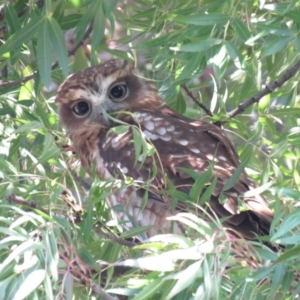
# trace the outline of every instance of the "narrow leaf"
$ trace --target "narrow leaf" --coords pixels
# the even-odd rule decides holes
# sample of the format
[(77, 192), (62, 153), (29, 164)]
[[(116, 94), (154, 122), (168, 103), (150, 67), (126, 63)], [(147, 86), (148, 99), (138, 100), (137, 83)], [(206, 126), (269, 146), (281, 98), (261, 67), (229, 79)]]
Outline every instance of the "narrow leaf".
[(174, 19), (175, 22), (179, 22), (187, 24), (201, 25), (203, 26), (214, 25), (218, 24), (219, 25), (223, 25), (227, 23), (229, 19), (228, 15), (217, 13), (212, 13), (208, 14), (191, 15), (181, 16), (176, 16)]
[(94, 21), (92, 34), (91, 38), (92, 42), (92, 51), (95, 51), (101, 42), (104, 37), (105, 24), (105, 20), (106, 20), (102, 5), (100, 5), (94, 17)]
[(68, 73), (68, 53), (63, 34), (57, 22), (54, 18), (50, 18), (49, 29), (50, 35), (52, 42), (53, 47), (60, 66), (65, 77), (67, 77)]
[(45, 278), (46, 271), (41, 269), (37, 270), (35, 270), (27, 276), (18, 290), (14, 296), (14, 299), (16, 300), (25, 298), (41, 284)]
[(252, 152), (252, 148), (251, 146), (247, 146), (244, 151), (243, 154), (243, 160), (235, 170), (232, 176), (227, 180), (222, 189), (222, 192), (226, 191), (232, 188), (235, 184), (243, 171), (245, 167), (249, 161), (251, 157)]
[(271, 241), (274, 241), (286, 234), (289, 234), (291, 230), (298, 226), (300, 224), (299, 211), (300, 210), (296, 211), (290, 215), (289, 215), (284, 219), (282, 224), (281, 226), (275, 234), (271, 237)]
[(251, 38), (251, 33), (245, 23), (241, 20), (237, 18), (234, 18), (231, 23), (235, 31), (242, 41), (245, 42), (249, 39)]
[(261, 57), (265, 57), (276, 53), (284, 49), (289, 44), (292, 39), (291, 37), (284, 37), (286, 38), (282, 38), (276, 39), (276, 40), (269, 43), (262, 52), (261, 55)]
[(38, 31), (43, 21), (43, 17), (33, 17), (30, 23), (26, 24), (23, 28), (19, 30), (4, 43), (0, 48), (0, 56), (1, 56), (6, 53), (15, 50), (19, 47), (24, 43), (30, 40)]
[(193, 283), (201, 273), (201, 268), (202, 261), (200, 260), (187, 267), (187, 268), (171, 276), (171, 278), (175, 278), (178, 279), (176, 283), (168, 295), (167, 299), (171, 299), (180, 292), (185, 289)]
[(4, 11), (5, 19), (7, 22), (8, 26), (10, 30), (10, 34), (12, 34), (18, 31), (21, 27), (17, 13), (13, 5), (6, 4)]
[(38, 34), (37, 47), (37, 56), (38, 70), (43, 82), (46, 87), (50, 87), (49, 86), (51, 82), (51, 48), (49, 32), (49, 22), (48, 18), (45, 18), (43, 23), (42, 23)]
[(199, 52), (208, 50), (210, 48), (215, 45), (222, 43), (222, 40), (220, 39), (211, 38), (211, 39), (204, 40), (200, 40), (200, 41), (183, 45), (174, 47), (170, 47), (170, 49), (174, 51), (193, 52)]

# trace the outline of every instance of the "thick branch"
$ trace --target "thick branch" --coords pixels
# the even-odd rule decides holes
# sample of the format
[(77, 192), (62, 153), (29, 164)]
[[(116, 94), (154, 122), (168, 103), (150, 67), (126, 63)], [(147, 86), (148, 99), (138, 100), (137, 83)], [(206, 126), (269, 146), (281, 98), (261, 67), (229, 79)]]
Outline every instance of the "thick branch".
[[(34, 79), (37, 74), (37, 71), (32, 74), (28, 76), (21, 78), (17, 80), (8, 81), (6, 82), (1, 82), (0, 80), (0, 88), (3, 87), (3, 88), (12, 86), (24, 83), (32, 79)], [(68, 57), (74, 55), (75, 53), (81, 45), (83, 45), (85, 41), (89, 36), (92, 30), (93, 24), (91, 23), (80, 41), (69, 51), (68, 52)], [(56, 62), (52, 64), (51, 69), (52, 70), (54, 70), (58, 65), (58, 61), (56, 61)]]
[(267, 85), (266, 86), (263, 90), (258, 93), (245, 101), (239, 104), (238, 107), (231, 111), (226, 115), (230, 118), (231, 118), (243, 112), (251, 105), (259, 102), (261, 98), (268, 94), (272, 93), (275, 89), (280, 87), (287, 81), (297, 73), (297, 72), (300, 68), (300, 59), (294, 66), (287, 70), (283, 76), (276, 80), (272, 83)]

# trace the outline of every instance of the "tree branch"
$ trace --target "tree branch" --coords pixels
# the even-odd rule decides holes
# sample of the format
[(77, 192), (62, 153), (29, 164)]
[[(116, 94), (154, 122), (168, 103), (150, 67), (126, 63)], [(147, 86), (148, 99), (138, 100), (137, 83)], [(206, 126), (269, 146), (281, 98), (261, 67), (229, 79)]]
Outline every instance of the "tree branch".
[[(28, 76), (15, 80), (3, 82), (2, 83), (0, 79), (0, 88), (10, 87), (16, 85), (24, 83), (30, 80), (35, 78), (38, 72), (37, 71), (32, 74)], [(68, 57), (74, 55), (75, 53), (81, 45), (83, 45), (85, 41), (89, 36), (91, 32), (93, 27), (93, 23), (90, 23), (89, 27), (88, 28), (80, 41), (69, 51), (68, 52)], [(56, 62), (52, 64), (51, 69), (52, 70), (54, 70), (58, 65), (58, 61), (56, 61)]]
[(226, 115), (230, 118), (231, 118), (243, 112), (251, 105), (259, 102), (261, 98), (268, 94), (272, 93), (275, 89), (280, 87), (287, 81), (297, 73), (297, 72), (300, 68), (300, 59), (295, 65), (287, 70), (283, 76), (273, 82), (273, 83), (266, 85), (264, 89), (250, 98), (243, 102), (238, 105), (238, 107), (231, 111)]
[(115, 243), (117, 243), (123, 246), (132, 247), (137, 246), (138, 244), (124, 239), (114, 235), (112, 233), (106, 232), (101, 228), (100, 227), (96, 227), (95, 230), (99, 232), (105, 237)]
[[(22, 17), (32, 6), (34, 4), (26, 4), (22, 11), (21, 10), (18, 14), (18, 18)], [(7, 29), (7, 25), (5, 24), (0, 27), (0, 37), (2, 37), (7, 34), (8, 30)], [(5, 4), (1, 4), (3, 5), (0, 5), (0, 22), (2, 22), (4, 20), (5, 16), (4, 14)], [(42, 8), (44, 4), (44, 0), (38, 0), (36, 3), (36, 5), (39, 7), (37, 8)], [(13, 1), (11, 0), (9, 0), (9, 5), (13, 5)]]
[(213, 116), (213, 113), (204, 105), (195, 97), (194, 96), (190, 91), (185, 84), (182, 84), (181, 86), (185, 91), (187, 95), (191, 98), (193, 102), (197, 104), (202, 110), (204, 110), (207, 115), (212, 116)]
[(6, 196), (6, 200), (9, 202), (18, 204), (19, 205), (28, 207), (32, 209), (37, 209), (45, 213), (47, 213), (48, 212), (36, 205), (38, 204), (34, 201), (28, 201), (25, 199), (23, 197), (12, 194), (10, 194)]
[(102, 297), (103, 299), (108, 300), (117, 300), (120, 298), (116, 297), (113, 297), (106, 293), (101, 287), (102, 286), (100, 286), (94, 282), (91, 282), (90, 286), (94, 293)]

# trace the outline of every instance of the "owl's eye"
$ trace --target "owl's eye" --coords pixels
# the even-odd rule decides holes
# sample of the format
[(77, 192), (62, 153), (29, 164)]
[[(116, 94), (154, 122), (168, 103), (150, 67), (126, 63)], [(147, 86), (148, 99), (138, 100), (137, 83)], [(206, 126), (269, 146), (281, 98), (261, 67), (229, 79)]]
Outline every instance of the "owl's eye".
[(119, 84), (121, 85), (116, 85), (111, 88), (108, 95), (111, 100), (119, 100), (123, 99), (126, 95), (127, 93), (127, 89), (126, 85), (125, 85)]
[(76, 115), (80, 116), (84, 116), (85, 115), (89, 112), (90, 108), (90, 104), (88, 102), (84, 101), (80, 101), (76, 103), (73, 107), (73, 111)]

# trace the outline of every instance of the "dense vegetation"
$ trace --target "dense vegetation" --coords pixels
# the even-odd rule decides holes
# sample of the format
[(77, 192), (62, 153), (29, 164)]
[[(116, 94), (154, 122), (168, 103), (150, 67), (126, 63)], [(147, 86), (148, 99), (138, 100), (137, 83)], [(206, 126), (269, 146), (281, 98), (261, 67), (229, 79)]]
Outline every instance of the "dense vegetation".
[[(118, 299), (125, 298), (134, 299), (293, 299), (300, 289), (296, 279), (300, 266), (299, 204), (300, 194), (300, 125), (299, 73), (293, 76), (299, 67), (300, 39), (300, 1), (178, 0), (142, 0), (130, 1), (100, 0), (40, 1), (17, 0), (6, 2), (0, 6), (0, 136), (0, 299)], [(124, 231), (112, 216), (113, 212), (105, 204), (104, 200), (116, 182), (106, 182), (86, 177), (76, 158), (66, 147), (69, 143), (59, 123), (54, 98), (58, 85), (71, 73), (113, 57), (125, 58), (135, 63), (144, 75), (155, 80), (160, 93), (168, 104), (187, 116), (213, 122), (224, 121), (224, 129), (233, 142), (249, 175), (256, 180), (275, 213), (270, 240), (286, 247), (277, 253), (257, 242), (241, 242), (241, 259), (233, 255), (219, 220), (214, 219), (209, 222), (189, 213), (181, 215), (177, 220), (191, 227), (197, 233), (190, 236), (156, 236), (149, 243), (137, 244), (133, 236), (142, 235), (146, 228)], [(241, 112), (233, 110), (248, 99), (259, 104), (248, 105)], [(199, 106), (199, 102), (206, 107), (206, 111)], [(196, 185), (192, 193), (198, 193)]]

